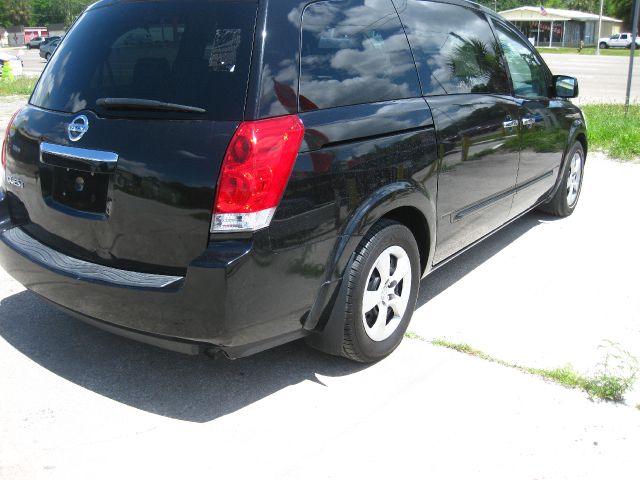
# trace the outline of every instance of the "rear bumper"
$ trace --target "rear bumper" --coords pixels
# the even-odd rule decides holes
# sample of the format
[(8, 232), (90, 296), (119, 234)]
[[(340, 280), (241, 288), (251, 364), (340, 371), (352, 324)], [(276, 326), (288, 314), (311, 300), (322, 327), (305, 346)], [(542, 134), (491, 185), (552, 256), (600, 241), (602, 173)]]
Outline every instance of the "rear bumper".
[(274, 264), (274, 255), (256, 248), (254, 240), (228, 240), (209, 247), (202, 256), (192, 262), (183, 278), (124, 271), (77, 260), (51, 249), (28, 235), (10, 221), (3, 194), (0, 190), (0, 265), (14, 278), (28, 289), (70, 313), (96, 326), (120, 335), (183, 353), (195, 354), (213, 346), (233, 358), (245, 356), (305, 336), (300, 321), (301, 313), (287, 308), (287, 299), (276, 296), (267, 279), (262, 286), (256, 284), (256, 279), (265, 279), (265, 265)]

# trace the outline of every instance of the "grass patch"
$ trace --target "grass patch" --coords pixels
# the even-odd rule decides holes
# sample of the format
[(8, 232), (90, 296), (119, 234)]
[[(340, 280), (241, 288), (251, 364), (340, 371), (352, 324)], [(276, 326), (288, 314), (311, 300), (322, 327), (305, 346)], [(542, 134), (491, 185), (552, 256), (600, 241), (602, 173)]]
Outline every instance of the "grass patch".
[(19, 76), (21, 77), (8, 78), (4, 79), (0, 78), (0, 96), (19, 95), (31, 95), (31, 94), (39, 77)]
[[(537, 49), (540, 53), (547, 54), (578, 54), (577, 49), (578, 48), (560, 47), (541, 47)], [(609, 49), (601, 49), (599, 53), (603, 56), (615, 56), (630, 57), (630, 50), (622, 48), (611, 48)], [(589, 48), (585, 48), (579, 53), (581, 55), (595, 55), (596, 51), (595, 47), (591, 47)], [(640, 49), (636, 49), (635, 56), (640, 56)]]
[(563, 367), (555, 369), (522, 368), (522, 370), (533, 375), (539, 376), (547, 380), (552, 381), (567, 388), (582, 388), (585, 383), (586, 379), (575, 371), (571, 365), (567, 365)]
[(628, 113), (625, 117), (624, 105), (604, 104), (595, 104), (593, 105), (586, 105), (582, 107), (588, 122), (588, 132), (590, 147), (604, 150), (614, 157), (623, 160), (637, 160), (640, 155), (640, 105), (630, 105)]
[[(544, 369), (527, 367), (505, 361), (492, 356), (465, 343), (456, 343), (441, 339), (437, 339), (430, 342), (434, 345), (450, 349), (510, 368), (516, 369), (522, 372), (537, 376), (570, 389), (580, 389), (587, 393), (591, 398), (622, 403), (625, 394), (631, 389), (636, 379), (639, 367), (637, 359), (621, 348), (618, 344), (607, 341), (600, 348), (606, 350), (603, 359), (598, 365), (596, 371), (588, 375), (584, 375), (578, 372), (570, 365), (554, 369)], [(424, 337), (408, 332), (405, 336), (412, 339), (427, 341)], [(640, 409), (640, 404), (636, 407)]]
[(419, 335), (412, 332), (407, 331), (404, 336), (407, 338), (414, 340), (428, 341), (427, 340), (427, 339)]

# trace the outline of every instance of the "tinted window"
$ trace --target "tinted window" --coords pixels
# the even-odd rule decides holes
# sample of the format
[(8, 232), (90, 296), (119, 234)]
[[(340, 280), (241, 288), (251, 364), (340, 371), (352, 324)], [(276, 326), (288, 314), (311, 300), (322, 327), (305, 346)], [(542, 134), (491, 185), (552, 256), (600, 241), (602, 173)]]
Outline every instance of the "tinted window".
[[(124, 3), (93, 9), (86, 13), (62, 42), (36, 89), (32, 98), (32, 103), (43, 108), (66, 112), (77, 112), (84, 109), (101, 110), (96, 105), (96, 99), (107, 97), (148, 99), (199, 107), (207, 110), (206, 118), (230, 120), (241, 119), (243, 115), (256, 10), (255, 4), (243, 2), (188, 2), (173, 1)], [(181, 114), (162, 112), (154, 114), (161, 116), (185, 116)], [(111, 111), (102, 113), (106, 115), (123, 114)]]
[(514, 92), (517, 96), (530, 98), (541, 97), (546, 97), (548, 94), (548, 83), (544, 66), (539, 58), (527, 44), (514, 33), (498, 24), (495, 28), (508, 65)]
[(340, 1), (336, 0), (314, 3), (306, 8), (303, 15), (300, 91), (300, 110), (308, 110), (420, 96), (417, 75), (405, 34), (390, 0), (356, 0)]
[(416, 61), (424, 95), (467, 93), (508, 93), (508, 85), (506, 71), (497, 52), (495, 38), (489, 25), (483, 14), (461, 6), (418, 0), (400, 0), (397, 4), (399, 13), (406, 30)]

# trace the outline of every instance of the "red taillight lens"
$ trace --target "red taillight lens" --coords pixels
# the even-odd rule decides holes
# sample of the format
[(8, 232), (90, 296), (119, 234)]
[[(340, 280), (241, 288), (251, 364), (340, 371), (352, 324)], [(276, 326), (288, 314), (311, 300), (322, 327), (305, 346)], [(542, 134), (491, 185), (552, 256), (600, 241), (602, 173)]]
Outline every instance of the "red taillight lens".
[(304, 126), (296, 114), (263, 120), (243, 122), (236, 131), (226, 151), (219, 179), (213, 215), (212, 231), (252, 231), (268, 226), (281, 199), (300, 147), (304, 134)]
[(4, 179), (4, 173), (6, 169), (7, 158), (7, 154), (8, 142), (11, 129), (14, 121), (20, 110), (19, 110), (14, 113), (9, 122), (7, 126), (2, 145), (2, 149), (0, 155), (1, 162), (2, 168), (2, 179)]

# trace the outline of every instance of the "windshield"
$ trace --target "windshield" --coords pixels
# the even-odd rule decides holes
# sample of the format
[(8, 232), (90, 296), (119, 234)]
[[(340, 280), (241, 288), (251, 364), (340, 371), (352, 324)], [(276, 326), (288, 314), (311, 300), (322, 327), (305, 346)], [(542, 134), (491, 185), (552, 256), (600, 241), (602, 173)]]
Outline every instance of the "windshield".
[(60, 45), (33, 93), (30, 103), (41, 108), (70, 113), (89, 109), (106, 116), (194, 117), (194, 113), (123, 111), (113, 111), (100, 107), (96, 102), (103, 98), (131, 98), (194, 106), (207, 112), (195, 117), (218, 120), (240, 120), (243, 116), (257, 4), (247, 2), (165, 1), (137, 3), (118, 3), (91, 9), (82, 16)]

